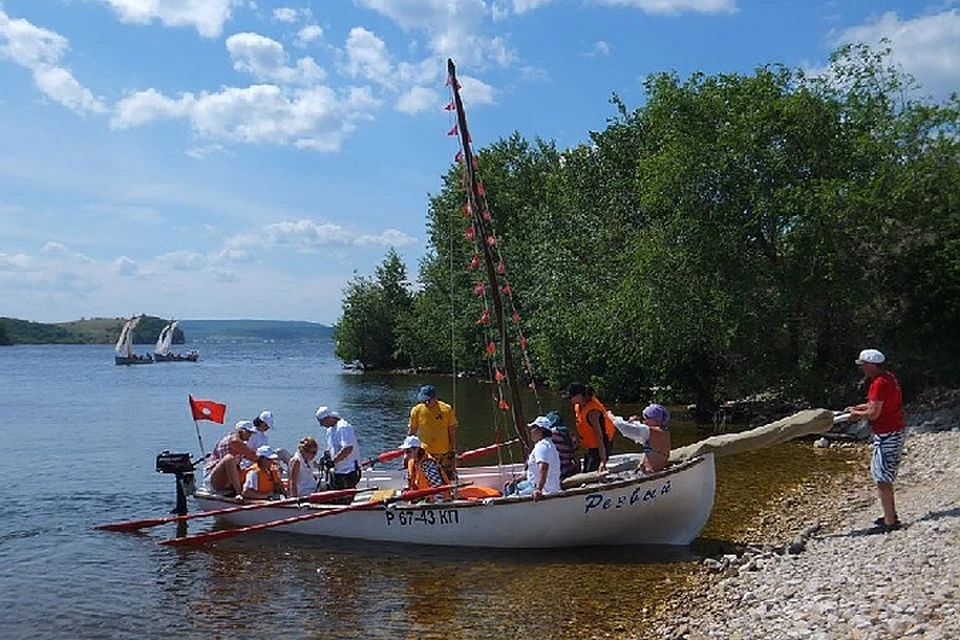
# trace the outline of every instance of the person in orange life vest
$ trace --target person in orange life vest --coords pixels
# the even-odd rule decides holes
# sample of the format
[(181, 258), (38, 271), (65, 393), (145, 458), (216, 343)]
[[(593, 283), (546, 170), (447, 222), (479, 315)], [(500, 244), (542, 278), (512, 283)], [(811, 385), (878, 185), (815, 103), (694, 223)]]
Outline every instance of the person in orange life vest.
[(873, 450), (871, 462), (871, 473), (876, 484), (883, 515), (875, 521), (876, 527), (875, 531), (884, 533), (902, 527), (896, 510), (893, 484), (897, 474), (905, 439), (905, 422), (902, 406), (902, 397), (900, 385), (893, 373), (886, 368), (884, 354), (877, 349), (863, 349), (855, 361), (870, 382), (867, 397), (867, 402), (846, 408), (851, 420), (868, 419), (873, 437)]
[(580, 445), (586, 449), (582, 464), (582, 472), (606, 471), (607, 460), (612, 453), (612, 441), (616, 429), (606, 416), (607, 410), (595, 395), (594, 391), (590, 386), (577, 382), (571, 382), (564, 395), (572, 403), (576, 419), (576, 426)]
[(452, 407), (437, 398), (437, 389), (432, 385), (424, 385), (418, 390), (418, 404), (411, 408), (408, 435), (417, 435), (427, 450), (443, 467), (448, 478), (456, 479), (457, 419)]
[(284, 495), (284, 489), (276, 462), (278, 457), (275, 451), (267, 444), (258, 448), (256, 453), (257, 457), (256, 463), (246, 470), (242, 493), (243, 499), (266, 499), (273, 495)]
[(243, 482), (240, 471), (240, 464), (242, 460), (256, 461), (257, 457), (255, 451), (247, 445), (255, 429), (251, 421), (238, 421), (235, 426), (234, 430), (222, 438), (215, 447), (207, 462), (207, 469), (210, 485), (213, 490), (219, 492), (231, 492), (238, 497), (242, 492)]
[(421, 490), (444, 485), (449, 483), (449, 479), (442, 465), (425, 450), (420, 439), (415, 434), (406, 437), (399, 448), (404, 451), (404, 466), (407, 476), (407, 485), (405, 490)]
[(653, 473), (661, 470), (667, 466), (670, 452), (669, 411), (663, 406), (659, 404), (649, 404), (642, 412), (641, 416), (632, 415), (627, 421), (607, 411), (607, 417), (622, 435), (644, 446), (644, 455), (639, 468), (645, 473)]

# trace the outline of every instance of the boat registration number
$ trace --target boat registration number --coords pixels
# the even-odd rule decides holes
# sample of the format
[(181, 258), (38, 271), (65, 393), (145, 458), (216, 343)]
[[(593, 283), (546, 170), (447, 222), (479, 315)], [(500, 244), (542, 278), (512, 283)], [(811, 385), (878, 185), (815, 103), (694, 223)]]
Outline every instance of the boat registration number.
[(418, 511), (396, 510), (387, 509), (385, 512), (386, 522), (388, 526), (394, 525), (403, 526), (423, 525), (430, 526), (455, 525), (459, 524), (459, 513), (457, 509), (430, 509)]

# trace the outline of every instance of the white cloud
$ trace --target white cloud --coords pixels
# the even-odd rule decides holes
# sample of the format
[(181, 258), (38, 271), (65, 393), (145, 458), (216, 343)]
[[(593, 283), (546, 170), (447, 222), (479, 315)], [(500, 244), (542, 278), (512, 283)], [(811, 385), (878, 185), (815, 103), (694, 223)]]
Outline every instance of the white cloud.
[(322, 28), (315, 24), (311, 24), (299, 29), (295, 43), (298, 47), (305, 47), (310, 43), (322, 38), (324, 33)]
[(956, 10), (949, 10), (938, 14), (923, 16), (909, 20), (900, 20), (895, 12), (889, 12), (870, 22), (845, 29), (835, 37), (835, 44), (862, 42), (878, 49), (882, 47), (881, 40), (885, 38), (890, 41), (891, 53), (891, 62), (901, 65), (904, 70), (916, 77), (926, 91), (942, 96), (960, 88), (960, 13)]
[(391, 65), (385, 42), (372, 32), (360, 27), (355, 27), (350, 30), (345, 47), (347, 59), (344, 68), (344, 72), (351, 77), (357, 77), (373, 81), (383, 85), (391, 85), (393, 81)]
[(297, 9), (286, 7), (275, 8), (273, 12), (273, 16), (275, 20), (283, 22), (295, 22), (297, 19), (298, 13)]
[(411, 115), (424, 111), (438, 108), (441, 102), (438, 92), (432, 89), (418, 86), (409, 90), (400, 96), (395, 106), (396, 110)]
[(503, 37), (483, 34), (483, 24), (489, 13), (485, 0), (355, 0), (359, 4), (387, 16), (405, 30), (422, 31), (427, 34), (428, 46), (435, 55), (452, 58), (463, 64), (475, 67), (491, 62), (504, 66), (513, 62), (516, 56)]
[(257, 79), (263, 81), (272, 81), (286, 84), (295, 83), (310, 85), (324, 79), (325, 73), (310, 56), (298, 60), (295, 67), (287, 67), (288, 57), (281, 43), (260, 34), (245, 32), (232, 35), (226, 40), (226, 47), (231, 56), (234, 69), (253, 75)]
[(493, 18), (496, 20), (504, 18), (511, 14), (521, 14), (538, 9), (555, 1), (553, 0), (499, 0), (494, 3), (492, 8)]
[(222, 260), (233, 251), (243, 255), (248, 251), (259, 251), (279, 247), (292, 247), (303, 252), (311, 252), (330, 247), (369, 246), (373, 245), (401, 247), (416, 244), (417, 239), (394, 229), (388, 229), (376, 235), (357, 235), (336, 224), (322, 223), (307, 219), (296, 221), (286, 221), (264, 226), (258, 233), (238, 235), (227, 239)]
[(106, 112), (105, 104), (85, 87), (65, 68), (59, 65), (62, 57), (69, 47), (67, 39), (58, 33), (34, 25), (23, 19), (12, 19), (0, 7), (0, 58), (6, 58), (31, 71), (36, 87), (50, 99), (80, 114)]
[(177, 27), (185, 26), (194, 27), (201, 36), (211, 38), (220, 37), (223, 26), (231, 17), (232, 7), (240, 4), (239, 0), (103, 0), (112, 8), (122, 22), (148, 24), (154, 20), (158, 20), (166, 26)]
[(156, 257), (156, 262), (160, 265), (176, 271), (196, 271), (204, 269), (208, 263), (207, 257), (200, 253), (193, 251), (183, 250), (179, 250), (165, 254)]
[(121, 256), (113, 261), (112, 266), (114, 273), (121, 276), (135, 276), (139, 271), (139, 267), (138, 263), (125, 256)]
[(12, 254), (0, 253), (0, 271), (13, 270), (27, 270), (32, 266), (33, 260), (30, 256), (23, 254)]
[(462, 88), (462, 98), (465, 103), (474, 106), (495, 104), (495, 91), (492, 86), (472, 77), (459, 75), (457, 76)]
[(721, 13), (733, 13), (737, 11), (736, 0), (593, 0), (601, 5), (622, 6), (639, 9), (649, 14), (658, 14), (675, 15), (688, 12), (712, 14)]
[(188, 92), (172, 99), (151, 88), (127, 96), (119, 102), (111, 124), (115, 128), (122, 129), (165, 118), (187, 118), (196, 133), (203, 138), (236, 142), (284, 145), (293, 144), (298, 147), (326, 151), (338, 151), (344, 138), (354, 130), (356, 121), (367, 117), (379, 104), (367, 88), (350, 87), (338, 93), (325, 85), (287, 91), (275, 85), (263, 84), (243, 88), (227, 87), (216, 93), (202, 93), (198, 97)]
[(592, 48), (588, 55), (593, 56), (608, 56), (612, 51), (612, 45), (604, 40), (599, 40), (593, 44)]

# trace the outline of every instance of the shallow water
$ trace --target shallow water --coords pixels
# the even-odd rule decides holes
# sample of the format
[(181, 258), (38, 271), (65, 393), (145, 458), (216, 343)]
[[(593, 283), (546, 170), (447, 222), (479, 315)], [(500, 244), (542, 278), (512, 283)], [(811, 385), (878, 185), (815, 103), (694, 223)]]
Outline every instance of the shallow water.
[[(92, 531), (96, 523), (164, 515), (173, 505), (174, 479), (154, 472), (155, 455), (162, 450), (198, 452), (197, 432), (187, 406), (187, 393), (228, 404), (228, 425), (270, 407), (277, 419), (270, 443), (291, 448), (302, 435), (319, 432), (312, 414), (318, 404), (335, 405), (356, 426), (364, 456), (395, 447), (401, 441), (420, 378), (345, 374), (332, 356), (332, 343), (201, 344), (201, 362), (116, 367), (109, 346), (39, 346), (0, 348), (0, 413), (5, 419), (4, 434), (6, 482), (0, 483), (0, 502), (6, 507), (0, 530), (0, 637), (196, 637), (288, 635), (323, 638), (555, 638), (628, 633), (642, 623), (641, 609), (672, 593), (699, 552), (718, 539), (733, 538), (769, 497), (799, 481), (812, 468), (843, 468), (843, 456), (793, 444), (719, 461), (717, 506), (702, 539), (691, 548), (584, 549), (545, 551), (456, 550), (315, 539), (269, 532), (236, 537), (207, 549), (171, 549), (156, 543), (176, 533), (171, 524), (134, 534)], [(488, 385), (463, 379), (455, 385), (462, 449), (488, 444), (494, 440)], [(200, 422), (200, 432), (207, 451), (226, 430), (227, 426)], [(677, 422), (674, 443), (683, 444), (701, 436), (692, 425)], [(431, 379), (446, 400), (453, 396), (450, 379)], [(557, 397), (540, 395), (545, 410), (565, 406)], [(190, 532), (206, 531), (212, 524), (193, 521)]]

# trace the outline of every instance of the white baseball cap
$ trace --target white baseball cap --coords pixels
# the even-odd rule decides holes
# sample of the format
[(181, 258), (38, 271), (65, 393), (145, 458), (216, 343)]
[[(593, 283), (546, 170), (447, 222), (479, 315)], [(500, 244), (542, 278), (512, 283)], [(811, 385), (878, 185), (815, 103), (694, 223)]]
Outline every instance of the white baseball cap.
[(403, 450), (414, 448), (418, 448), (422, 447), (421, 440), (415, 435), (408, 435), (405, 439), (399, 448)]
[(338, 413), (333, 409), (329, 407), (325, 406), (320, 406), (317, 410), (315, 414), (318, 421), (320, 421), (326, 418), (331, 417), (339, 419), (340, 417)]
[(258, 419), (266, 424), (270, 428), (274, 428), (274, 420), (272, 412), (268, 410), (264, 410), (258, 415)]
[(240, 420), (235, 425), (235, 430), (244, 430), (250, 432), (255, 432), (256, 430), (252, 422), (248, 420)]
[(881, 364), (885, 361), (885, 357), (883, 353), (876, 349), (863, 349), (860, 353), (855, 362), (857, 365), (866, 364)]
[(537, 427), (544, 430), (552, 430), (552, 423), (550, 419), (545, 416), (539, 416), (527, 425), (531, 428)]
[(278, 455), (273, 448), (268, 445), (264, 445), (257, 448), (256, 453), (258, 458), (263, 457), (271, 459), (277, 459)]

